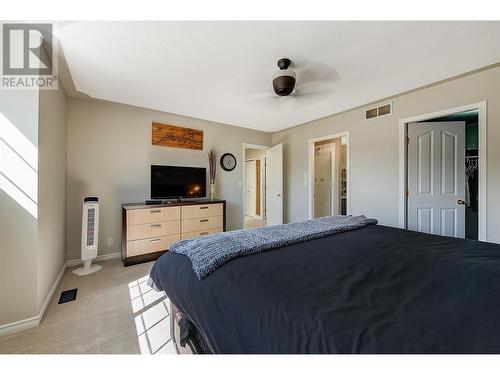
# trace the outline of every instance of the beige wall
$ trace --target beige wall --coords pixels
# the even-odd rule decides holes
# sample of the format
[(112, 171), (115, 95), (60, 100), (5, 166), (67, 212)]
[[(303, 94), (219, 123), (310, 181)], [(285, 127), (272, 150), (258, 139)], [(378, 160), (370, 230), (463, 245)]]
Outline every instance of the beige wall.
[(266, 150), (250, 148), (246, 148), (245, 151), (245, 160), (254, 159), (259, 159), (266, 154)]
[(61, 86), (58, 90), (40, 90), (39, 107), (39, 167), (38, 192), (39, 196), (38, 213), (38, 309), (41, 309), (66, 260), (65, 236), (66, 232), (66, 96)]
[[(65, 243), (66, 135), (66, 95), (62, 87), (56, 90), (0, 90), (0, 177), (2, 186), (0, 195), (0, 326), (30, 318), (31, 324), (36, 324), (43, 305), (66, 260)], [(10, 328), (1, 330), (2, 335), (8, 332)]]
[[(29, 153), (32, 147), (38, 148), (38, 115), (39, 95), (38, 90), (0, 90), (0, 181), (2, 188), (0, 188), (0, 326), (16, 321), (31, 318), (37, 314), (37, 216), (36, 203), (37, 198), (36, 149), (34, 153), (34, 169), (25, 160), (31, 160)], [(22, 177), (31, 176), (29, 184)], [(25, 200), (32, 203), (23, 206)], [(8, 180), (16, 183), (16, 187)], [(34, 210), (29, 209), (33, 204)], [(20, 177), (15, 173), (20, 172)]]
[(398, 152), (398, 123), (400, 119), (483, 101), (487, 101), (488, 110), (487, 115), (487, 197), (488, 201), (487, 216), (487, 241), (500, 243), (500, 231), (496, 230), (500, 223), (500, 118), (500, 66), (431, 87), (392, 98), (393, 106), (393, 116), (364, 121), (364, 107), (315, 121), (273, 134), (272, 140), (274, 145), (281, 142), (285, 144), (285, 218), (288, 223), (308, 218), (308, 187), (303, 185), (303, 174), (308, 171), (308, 140), (314, 138), (350, 130), (351, 182), (351, 209), (353, 214), (364, 214), (378, 219), (382, 225), (398, 226), (398, 189), (399, 179)]
[[(227, 200), (227, 221), (228, 229), (237, 229), (242, 227), (242, 189), (239, 184), (242, 180), (242, 143), (249, 143), (267, 145), (271, 142), (271, 134), (206, 121), (107, 102), (76, 99), (70, 99), (67, 109), (68, 128), (67, 145), (68, 154), (67, 169), (67, 258), (71, 259), (80, 258), (81, 213), (83, 196), (96, 195), (100, 200), (99, 254), (111, 253), (120, 251), (121, 227), (121, 202), (143, 201), (150, 198), (150, 165), (155, 164), (208, 167), (206, 152), (214, 146), (220, 155), (226, 152), (234, 153), (238, 164), (234, 171), (226, 172), (218, 168), (217, 179), (217, 196)], [(204, 130), (204, 150), (200, 151), (156, 146), (151, 146), (151, 125), (153, 121), (171, 124), (177, 124)], [(108, 246), (106, 240), (111, 237), (115, 240), (113, 246)]]

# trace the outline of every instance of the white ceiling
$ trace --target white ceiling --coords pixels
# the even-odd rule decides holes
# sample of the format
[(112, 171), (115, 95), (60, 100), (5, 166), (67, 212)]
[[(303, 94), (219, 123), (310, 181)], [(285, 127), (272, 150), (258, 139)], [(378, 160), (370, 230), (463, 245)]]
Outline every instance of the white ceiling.
[[(265, 131), (277, 131), (336, 113), (495, 63), (500, 62), (500, 22), (202, 22), (158, 22), (61, 22), (55, 32), (62, 46), (76, 90), (96, 98)], [(276, 97), (272, 90), (271, 75), (277, 69), (276, 62), (281, 57), (290, 57), (297, 75), (296, 95), (289, 97)]]

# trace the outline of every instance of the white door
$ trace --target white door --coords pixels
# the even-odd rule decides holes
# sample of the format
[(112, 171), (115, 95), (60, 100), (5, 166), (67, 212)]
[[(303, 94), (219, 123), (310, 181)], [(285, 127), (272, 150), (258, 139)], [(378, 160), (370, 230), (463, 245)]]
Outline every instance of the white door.
[(256, 216), (256, 164), (255, 159), (251, 161), (246, 161), (245, 163), (246, 177), (245, 175), (246, 187), (245, 193), (246, 195), (246, 201), (245, 199), (246, 207), (245, 214), (251, 216)]
[(409, 139), (408, 150), (408, 229), (428, 233), (464, 238), (465, 236), (465, 122), (430, 122), (428, 123), (417, 123), (408, 125), (408, 135)]
[(314, 216), (315, 218), (333, 215), (335, 212), (334, 185), (335, 163), (335, 144), (332, 143), (315, 150), (314, 173)]
[(263, 220), (266, 220), (266, 186), (266, 157), (265, 155), (261, 157), (260, 162), (260, 186), (258, 187), (260, 190), (260, 215)]
[(266, 151), (266, 213), (267, 225), (274, 225), (283, 224), (283, 144), (279, 144), (274, 146)]

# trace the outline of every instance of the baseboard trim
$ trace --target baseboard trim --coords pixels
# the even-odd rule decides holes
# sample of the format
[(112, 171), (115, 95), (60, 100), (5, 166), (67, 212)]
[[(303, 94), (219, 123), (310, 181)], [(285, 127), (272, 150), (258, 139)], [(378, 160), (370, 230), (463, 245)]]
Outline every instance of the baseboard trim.
[(41, 321), (49, 304), (49, 303), (58, 287), (63, 276), (67, 268), (67, 262), (65, 262), (62, 267), (59, 274), (47, 296), (38, 315), (39, 321)]
[(37, 327), (39, 325), (39, 321), (38, 316), (30, 318), (10, 323), (0, 326), (0, 337), (9, 335), (17, 333), (26, 330)]
[[(116, 252), (112, 253), (99, 255), (94, 259), (93, 258), (93, 262), (97, 262), (102, 261), (113, 259), (120, 259), (121, 257), (121, 252)], [(83, 261), (80, 259), (74, 259), (72, 260), (68, 260), (66, 263), (67, 267), (71, 267), (76, 266), (83, 264)]]
[(10, 323), (0, 326), (0, 337), (14, 334), (29, 329), (38, 327), (44, 315), (49, 303), (58, 287), (61, 280), (66, 270), (67, 266), (67, 262), (65, 262), (62, 267), (46, 298), (38, 315), (33, 317), (18, 321)]

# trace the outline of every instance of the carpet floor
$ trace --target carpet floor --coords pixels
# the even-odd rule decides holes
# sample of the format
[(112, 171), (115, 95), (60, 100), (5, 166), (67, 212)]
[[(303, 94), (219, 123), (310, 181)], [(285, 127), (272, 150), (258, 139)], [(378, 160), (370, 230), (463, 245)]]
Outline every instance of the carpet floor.
[(257, 217), (248, 216), (248, 214), (245, 218), (244, 228), (248, 229), (249, 228), (254, 228), (263, 227), (267, 225), (267, 224), (266, 220), (263, 220)]
[[(120, 260), (110, 260), (97, 263), (102, 265), (103, 269), (93, 274), (85, 276), (77, 276), (71, 272), (72, 268), (67, 269), (51, 301), (43, 319), (38, 327), (9, 336), (0, 337), (0, 353), (5, 353), (102, 354), (174, 354), (175, 350), (170, 335), (169, 300), (163, 292), (159, 293), (147, 286), (148, 276), (153, 262), (124, 267)], [(76, 300), (58, 305), (61, 291), (78, 288)]]

